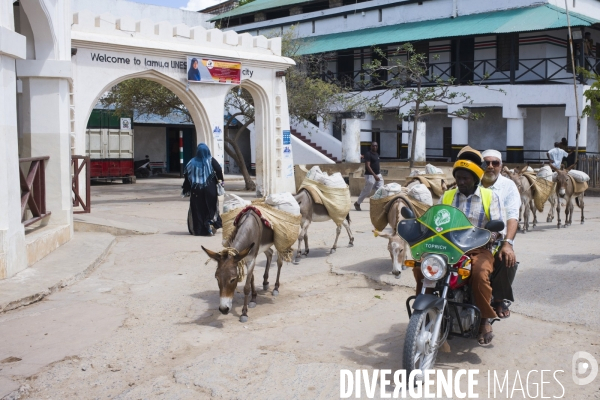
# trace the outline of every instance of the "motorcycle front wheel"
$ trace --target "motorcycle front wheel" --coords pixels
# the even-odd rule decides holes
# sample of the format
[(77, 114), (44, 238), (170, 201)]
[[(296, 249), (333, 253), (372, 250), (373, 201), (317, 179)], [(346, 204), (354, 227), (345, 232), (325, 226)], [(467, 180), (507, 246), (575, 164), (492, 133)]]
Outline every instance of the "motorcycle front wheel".
[[(413, 370), (419, 370), (424, 371), (433, 368), (439, 347), (438, 343), (432, 343), (434, 332), (435, 322), (441, 310), (435, 308), (431, 308), (427, 310), (415, 310), (410, 319), (405, 338), (403, 356), (403, 368), (406, 370), (407, 378)], [(419, 374), (414, 380), (423, 380), (423, 375)], [(440, 333), (435, 336), (439, 339)]]

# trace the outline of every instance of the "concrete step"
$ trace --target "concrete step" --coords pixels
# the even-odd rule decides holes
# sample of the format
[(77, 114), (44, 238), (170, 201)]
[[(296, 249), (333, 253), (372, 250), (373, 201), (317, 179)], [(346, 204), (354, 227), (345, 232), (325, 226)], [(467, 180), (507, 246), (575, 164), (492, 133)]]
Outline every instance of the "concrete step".
[(25, 237), (27, 258), (27, 266), (29, 267), (41, 260), (64, 244), (68, 242), (71, 237), (71, 233), (69, 225), (49, 225), (45, 226), (39, 226), (31, 228), (26, 228), (25, 233), (26, 233)]
[(294, 129), (291, 129), (291, 133), (297, 138), (313, 148), (318, 151), (322, 154), (331, 159), (335, 162), (339, 162), (337, 158), (335, 157), (330, 153), (329, 153), (320, 146), (318, 146), (308, 138), (305, 136), (299, 133)]
[(76, 233), (70, 241), (54, 251), (39, 262), (8, 279), (0, 281), (0, 313), (8, 311), (34, 303), (62, 288), (73, 284), (89, 275), (102, 261), (116, 241), (115, 237), (107, 233)]

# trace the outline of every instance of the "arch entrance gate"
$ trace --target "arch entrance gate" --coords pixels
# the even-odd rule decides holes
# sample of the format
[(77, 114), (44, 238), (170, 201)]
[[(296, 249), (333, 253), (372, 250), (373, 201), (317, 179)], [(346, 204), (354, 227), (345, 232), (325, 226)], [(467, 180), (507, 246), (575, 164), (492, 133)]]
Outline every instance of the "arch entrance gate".
[(291, 146), (287, 148), (282, 134), (290, 128), (284, 77), (277, 77), (277, 71), (283, 71), (293, 64), (292, 60), (281, 56), (281, 38), (270, 39), (227, 31), (182, 25), (174, 26), (167, 22), (156, 23), (149, 20), (136, 21), (126, 16), (122, 17), (107, 14), (95, 15), (89, 12), (80, 12), (73, 15), (71, 46), (77, 53), (72, 57), (74, 145), (75, 154), (86, 154), (85, 130), (91, 111), (103, 94), (118, 82), (133, 78), (145, 78), (162, 84), (178, 96), (190, 112), (197, 134), (197, 143), (205, 142), (210, 148), (215, 158), (223, 165), (224, 149), (223, 132), (225, 96), (234, 85), (230, 81), (206, 80), (204, 75), (200, 82), (188, 82), (188, 58), (192, 57), (216, 64), (220, 61), (227, 61), (241, 64), (241, 85), (251, 93), (255, 102), (256, 156), (257, 193), (263, 194), (295, 190)]

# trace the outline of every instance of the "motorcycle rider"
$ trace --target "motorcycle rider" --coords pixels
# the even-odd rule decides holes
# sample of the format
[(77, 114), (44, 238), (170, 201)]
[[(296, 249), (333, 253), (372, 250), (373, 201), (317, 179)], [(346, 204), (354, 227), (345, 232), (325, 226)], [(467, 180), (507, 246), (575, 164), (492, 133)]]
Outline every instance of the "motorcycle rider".
[(513, 248), (518, 227), (519, 211), (521, 204), (520, 194), (514, 182), (501, 174), (502, 166), (501, 152), (489, 148), (482, 153), (485, 172), (480, 185), (493, 190), (499, 197), (504, 206), (505, 212), (502, 218), (505, 224), (502, 244), (495, 255), (494, 270), (491, 279), (493, 300), (492, 304), (499, 318), (510, 318), (510, 311), (505, 300), (514, 301), (512, 286), (517, 270), (516, 258)]
[[(440, 204), (451, 205), (463, 211), (472, 224), (477, 227), (483, 228), (489, 220), (503, 220), (504, 208), (497, 194), (491, 190), (477, 185), (485, 173), (480, 166), (483, 160), (480, 152), (467, 146), (459, 152), (458, 158), (454, 165), (453, 174), (457, 184), (457, 188), (446, 191), (440, 200)], [(481, 322), (478, 339), (479, 344), (489, 344), (494, 337), (489, 319), (498, 317), (491, 305), (492, 289), (489, 276), (493, 273), (494, 257), (488, 248), (479, 248), (466, 253), (471, 259), (471, 277), (470, 283), (472, 290), (475, 304), (481, 312)], [(412, 268), (417, 284), (417, 295), (421, 293), (423, 276), (420, 268)], [(498, 237), (499, 233), (492, 233), (492, 243)]]

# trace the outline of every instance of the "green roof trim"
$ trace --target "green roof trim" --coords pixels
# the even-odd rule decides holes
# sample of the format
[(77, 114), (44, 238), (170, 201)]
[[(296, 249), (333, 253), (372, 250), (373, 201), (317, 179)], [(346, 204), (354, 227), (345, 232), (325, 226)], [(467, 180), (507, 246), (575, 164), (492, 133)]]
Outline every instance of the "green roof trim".
[(254, 13), (270, 9), (279, 8), (302, 3), (308, 3), (313, 0), (256, 0), (252, 2), (235, 8), (234, 9), (219, 15), (210, 19), (210, 21), (215, 21), (230, 17), (233, 17), (248, 14)]
[[(510, 33), (558, 29), (567, 27), (567, 17), (564, 9), (548, 4), (540, 6), (515, 9), (462, 16), (453, 19), (449, 18), (392, 25), (305, 38), (307, 44), (300, 49), (299, 54), (312, 54), (398, 43), (466, 36)], [(600, 21), (578, 13), (570, 12), (571, 27), (584, 27), (599, 23)]]

